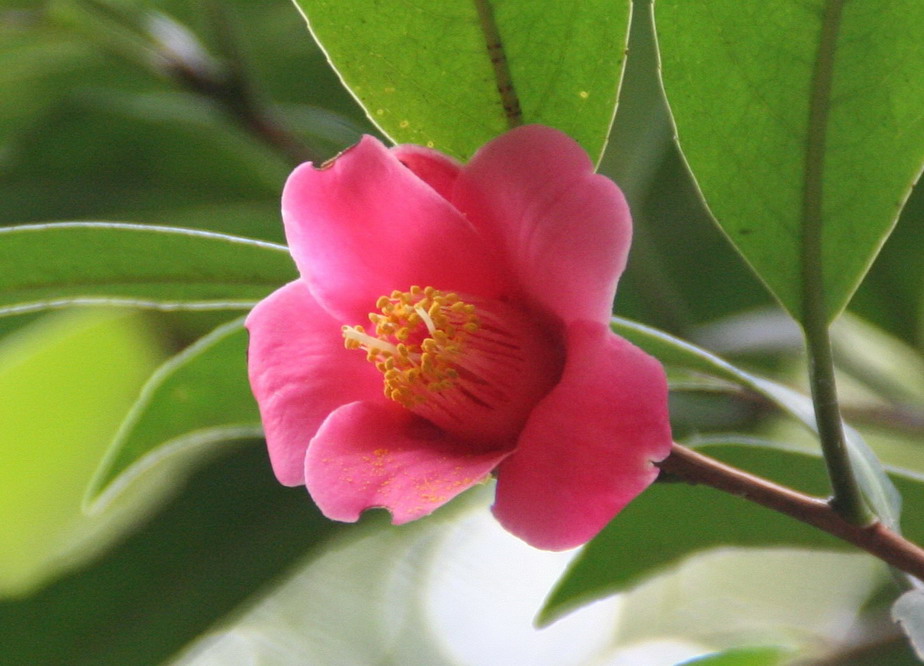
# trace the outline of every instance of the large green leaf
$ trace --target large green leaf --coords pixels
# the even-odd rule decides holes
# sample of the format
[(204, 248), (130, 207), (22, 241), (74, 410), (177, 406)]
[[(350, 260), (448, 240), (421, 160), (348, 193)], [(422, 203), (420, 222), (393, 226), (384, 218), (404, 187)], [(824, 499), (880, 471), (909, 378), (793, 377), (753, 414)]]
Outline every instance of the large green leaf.
[[(623, 510), (580, 554), (549, 596), (538, 620), (546, 624), (579, 606), (608, 595), (625, 590), (693, 553), (720, 546), (798, 546), (832, 549), (851, 548), (846, 544), (823, 532), (768, 509), (709, 487), (664, 482), (653, 485)], [(738, 467), (810, 493), (823, 493), (827, 484), (824, 466), (819, 456), (751, 445), (729, 445), (704, 446), (704, 452)], [(912, 480), (897, 479), (912, 515), (924, 509), (924, 485)], [(924, 526), (918, 521), (909, 521), (905, 526), (909, 539), (920, 540), (924, 535)]]
[[(705, 350), (655, 329), (621, 318), (612, 318), (612, 328), (618, 333), (657, 357), (666, 364), (686, 368), (731, 381), (759, 394), (811, 430), (817, 432), (813, 405), (809, 398), (788, 387), (740, 369)], [(891, 528), (896, 528), (901, 510), (901, 497), (887, 477), (879, 460), (856, 430), (845, 425), (845, 436), (848, 452), (864, 497), (878, 517)]]
[(262, 435), (259, 413), (247, 382), (246, 354), (247, 336), (240, 318), (220, 327), (162, 365), (147, 382), (139, 398), (122, 424), (99, 471), (89, 489), (87, 500), (93, 504), (103, 503), (144, 471), (169, 456), (217, 443)]
[[(471, 2), (428, 4), (384, 3), (373, 0), (294, 0), (345, 83), (383, 132), (395, 141), (432, 146), (460, 158), (467, 158), (482, 144), (508, 128), (508, 116), (500, 96), (492, 58), (497, 62), (503, 55), (488, 47), (500, 39), (524, 122), (551, 125), (573, 136), (597, 160), (602, 152), (613, 115), (623, 66), (630, 14), (630, 1), (591, 0), (579, 3), (545, 3), (528, 0), (478, 0)], [(493, 13), (498, 35), (488, 37), (478, 14)]]
[(184, 229), (113, 223), (59, 223), (0, 228), (0, 315), (74, 304), (115, 304), (166, 309), (246, 309), (280, 285), (295, 278), (295, 270), (286, 248), (274, 244), (221, 234)]
[(892, 228), (918, 174), (924, 157), (924, 77), (919, 76), (924, 66), (924, 5), (916, 0), (899, 0), (887, 4), (822, 0), (762, 2), (658, 0), (656, 12), (663, 81), (683, 152), (706, 200), (720, 225), (773, 293), (798, 320), (803, 316), (802, 292), (803, 240), (806, 229), (820, 223), (820, 257), (827, 318), (833, 319), (845, 306)]

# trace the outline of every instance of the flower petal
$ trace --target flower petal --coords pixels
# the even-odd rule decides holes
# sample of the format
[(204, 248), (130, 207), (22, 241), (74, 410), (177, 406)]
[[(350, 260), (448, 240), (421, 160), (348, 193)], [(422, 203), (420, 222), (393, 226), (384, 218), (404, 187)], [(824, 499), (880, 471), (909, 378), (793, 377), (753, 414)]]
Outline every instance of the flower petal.
[(412, 144), (404, 144), (393, 147), (390, 152), (403, 164), (446, 199), (450, 199), (456, 180), (461, 170), (461, 164), (455, 160), (435, 150)]
[(567, 322), (581, 319), (603, 322), (610, 315), (617, 281), (625, 266), (631, 237), (631, 218), (623, 194), (613, 182), (593, 172), (593, 166), (583, 149), (565, 134), (548, 127), (532, 125), (514, 129), (483, 146), (462, 170), (453, 195), (453, 201), (482, 233), (491, 238), (505, 251), (512, 270), (527, 298)]
[(538, 404), (521, 435), (516, 451), (499, 466), (496, 502), (492, 510), (506, 529), (538, 548), (561, 550), (581, 545), (597, 534), (613, 516), (655, 479), (659, 470), (651, 463), (669, 455), (672, 440), (668, 418), (666, 377), (660, 363), (601, 325), (580, 321), (568, 329), (568, 358), (561, 383)]
[(304, 281), (298, 280), (284, 286), (256, 305), (248, 316), (245, 324), (250, 333), (248, 368), (251, 386), (259, 406), (273, 470), (281, 483), (292, 486), (304, 484), (304, 456), (309, 443), (326, 417), (339, 406), (362, 399), (371, 399), (382, 395), (382, 376), (362, 355), (345, 349), (340, 324), (332, 319), (312, 297)]
[(319, 169), (307, 162), (295, 170), (287, 182), (281, 200), (288, 244), (300, 272), (310, 281), (312, 293), (328, 311), (349, 323), (366, 316), (380, 296), (416, 284), (489, 297), (500, 294), (494, 255), (467, 220), (428, 184), (424, 182), (374, 138), (367, 137)]
[(510, 451), (473, 452), (470, 447), (456, 441), (431, 424), (396, 405), (366, 402), (357, 402), (340, 408), (327, 419), (312, 442), (305, 460), (306, 485), (313, 499), (324, 514), (334, 520), (353, 522), (368, 508), (381, 507), (390, 510), (393, 524), (400, 524), (425, 516), (466, 489), (485, 479), (490, 472)]

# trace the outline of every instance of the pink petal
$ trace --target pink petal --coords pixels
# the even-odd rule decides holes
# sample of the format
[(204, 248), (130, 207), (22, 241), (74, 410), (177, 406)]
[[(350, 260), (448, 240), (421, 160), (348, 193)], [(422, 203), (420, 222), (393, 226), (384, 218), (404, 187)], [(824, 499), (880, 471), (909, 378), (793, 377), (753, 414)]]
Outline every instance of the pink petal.
[(580, 321), (568, 329), (568, 358), (561, 383), (538, 404), (520, 437), (516, 451), (500, 465), (494, 514), (506, 529), (538, 548), (561, 550), (581, 545), (597, 534), (621, 509), (656, 478), (658, 471), (651, 461), (660, 461), (670, 453), (671, 437), (667, 406), (667, 385), (663, 369), (657, 361), (601, 325)]
[(462, 170), (452, 199), (482, 233), (493, 239), (506, 253), (513, 272), (527, 298), (567, 322), (580, 319), (603, 321), (610, 315), (617, 281), (624, 268), (631, 238), (631, 219), (624, 196), (612, 181), (593, 173), (593, 166), (583, 149), (569, 137), (551, 128), (534, 125), (515, 129), (483, 146)]
[(390, 510), (393, 524), (401, 524), (427, 515), (463, 491), (483, 480), (510, 451), (474, 452), (465, 445), (454, 440), (431, 424), (396, 405), (358, 402), (340, 408), (327, 419), (312, 442), (305, 460), (305, 477), (308, 490), (321, 511), (331, 519), (353, 523), (368, 508), (381, 507)]
[(455, 160), (435, 150), (412, 144), (404, 144), (392, 148), (391, 152), (403, 164), (446, 199), (450, 198), (457, 178), (462, 166)]
[(339, 406), (361, 399), (371, 399), (382, 395), (382, 376), (363, 355), (345, 349), (340, 324), (332, 319), (312, 297), (306, 284), (299, 279), (282, 287), (256, 305), (247, 318), (246, 325), (250, 333), (248, 364), (251, 387), (259, 405), (272, 467), (280, 482), (291, 486), (304, 484), (304, 456), (309, 443), (326, 417)]
[(314, 295), (328, 311), (350, 324), (364, 318), (381, 295), (417, 285), (492, 297), (500, 293), (494, 255), (463, 216), (376, 140), (367, 136), (362, 141), (319, 169), (307, 162), (295, 170), (286, 184), (282, 199), (283, 216), (290, 250), (303, 276), (309, 279)]

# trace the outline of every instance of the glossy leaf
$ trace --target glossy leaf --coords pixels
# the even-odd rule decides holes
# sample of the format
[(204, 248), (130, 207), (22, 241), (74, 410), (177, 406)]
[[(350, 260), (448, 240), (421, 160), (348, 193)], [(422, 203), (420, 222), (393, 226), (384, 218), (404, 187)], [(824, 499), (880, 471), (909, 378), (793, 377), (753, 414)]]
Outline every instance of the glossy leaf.
[(295, 270), (285, 247), (222, 234), (184, 229), (113, 223), (59, 223), (0, 228), (0, 316), (76, 304), (124, 305), (164, 309), (246, 309), (279, 286), (295, 277)]
[[(817, 432), (813, 405), (809, 398), (788, 387), (744, 371), (703, 349), (665, 333), (638, 323), (619, 318), (612, 318), (612, 329), (658, 358), (664, 363), (702, 372), (712, 376), (731, 381), (761, 395), (786, 413), (798, 420), (813, 432)], [(901, 511), (901, 497), (885, 473), (881, 463), (856, 430), (845, 425), (845, 437), (851, 462), (854, 467), (864, 497), (878, 517), (888, 526), (896, 528)]]
[(88, 492), (87, 502), (97, 509), (144, 471), (169, 456), (227, 441), (261, 436), (260, 416), (248, 385), (246, 362), (247, 336), (240, 318), (220, 327), (165, 363), (152, 375), (119, 430)]
[(602, 153), (614, 112), (624, 61), (631, 3), (594, 0), (578, 3), (537, 3), (530, 0), (479, 0), (475, 2), (406, 5), (365, 0), (295, 0), (310, 28), (345, 83), (379, 128), (395, 142), (428, 145), (463, 159), (488, 140), (508, 129), (508, 118), (499, 91), (492, 59), (499, 60), (501, 52), (487, 48), (496, 40), (487, 36), (479, 17), (479, 7), (492, 12), (524, 122), (551, 125), (574, 137), (597, 161)]
[(887, 4), (816, 0), (804, 2), (744, 3), (733, 0), (703, 3), (680, 0), (658, 0), (656, 14), (663, 81), (682, 150), (706, 200), (721, 227), (774, 294), (798, 320), (802, 317), (802, 240), (807, 221), (818, 209), (821, 223), (821, 257), (826, 314), (830, 321), (845, 307), (891, 229), (921, 169), (924, 152), (924, 78), (924, 42), (920, 38), (924, 7), (918, 0), (902, 0)]
[[(758, 505), (708, 487), (660, 481), (648, 489), (619, 514), (578, 556), (548, 598), (538, 620), (545, 625), (580, 606), (613, 593), (624, 591), (692, 554), (710, 548), (729, 546), (761, 547), (784, 546), (853, 550), (851, 546), (823, 532)], [(807, 493), (824, 494), (827, 484), (823, 462), (818, 455), (750, 445), (723, 444), (698, 448), (703, 452), (738, 467)], [(924, 486), (915, 480), (897, 479), (912, 516), (924, 510)], [(924, 526), (918, 521), (908, 521), (905, 526), (908, 538), (918, 541), (924, 536)]]
[(919, 659), (924, 660), (924, 590), (916, 588), (906, 592), (897, 600), (892, 609), (892, 617), (894, 621), (898, 622), (909, 639), (913, 648)]

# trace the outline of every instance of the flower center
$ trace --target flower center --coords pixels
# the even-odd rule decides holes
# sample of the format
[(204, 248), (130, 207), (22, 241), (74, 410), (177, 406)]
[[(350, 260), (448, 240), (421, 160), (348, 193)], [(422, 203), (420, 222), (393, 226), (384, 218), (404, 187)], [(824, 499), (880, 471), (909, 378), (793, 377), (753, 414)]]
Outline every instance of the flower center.
[(371, 329), (360, 326), (343, 326), (346, 349), (362, 349), (384, 378), (384, 392), (387, 397), (460, 437), (493, 442), (499, 439), (509, 439), (518, 433), (534, 404), (554, 384), (560, 372), (560, 361), (539, 331), (530, 331), (531, 323), (524, 314), (504, 303), (460, 298), (459, 294), (415, 286), (404, 292), (395, 291), (376, 300), (378, 311), (369, 314)]
[(390, 296), (381, 296), (375, 305), (381, 312), (368, 315), (375, 331), (367, 332), (363, 326), (343, 326), (346, 349), (365, 349), (368, 358), (384, 375), (386, 396), (410, 409), (424, 402), (434, 393), (439, 393), (451, 388), (458, 379), (459, 374), (454, 362), (458, 360), (466, 337), (478, 330), (480, 324), (473, 305), (464, 302), (454, 293), (446, 294), (431, 287), (424, 289), (414, 286), (407, 292), (394, 291)]

